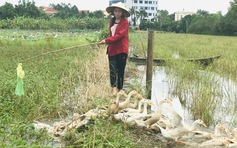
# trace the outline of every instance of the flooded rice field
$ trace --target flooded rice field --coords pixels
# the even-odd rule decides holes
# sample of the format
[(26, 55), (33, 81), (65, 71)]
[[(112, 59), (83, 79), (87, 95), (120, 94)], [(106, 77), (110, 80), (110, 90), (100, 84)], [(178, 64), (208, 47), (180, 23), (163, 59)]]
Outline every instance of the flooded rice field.
[[(237, 117), (236, 112), (237, 102), (236, 100), (237, 96), (236, 83), (235, 83), (229, 79), (204, 71), (200, 70), (200, 76), (207, 77), (208, 77), (208, 79), (212, 81), (213, 86), (212, 86), (214, 99), (216, 99), (216, 105), (217, 105), (215, 113), (213, 116), (216, 123), (218, 122), (226, 125), (232, 127), (236, 126)], [(154, 71), (152, 81), (152, 85), (151, 98), (155, 103), (156, 105), (151, 108), (153, 112), (154, 111), (157, 110), (157, 106), (158, 102), (165, 98), (167, 98), (171, 99), (175, 97), (177, 97), (176, 90), (176, 82), (175, 78), (169, 77), (164, 66), (157, 66), (153, 69)], [(181, 92), (181, 97), (185, 100), (186, 104), (184, 108), (187, 119), (186, 120), (190, 122), (192, 122), (193, 116), (192, 118), (191, 110), (192, 98), (194, 97), (194, 93), (196, 88), (192, 87), (188, 89), (184, 88)], [(146, 73), (145, 66), (139, 66), (137, 67), (141, 74), (141, 80), (143, 85), (145, 85), (146, 81)]]

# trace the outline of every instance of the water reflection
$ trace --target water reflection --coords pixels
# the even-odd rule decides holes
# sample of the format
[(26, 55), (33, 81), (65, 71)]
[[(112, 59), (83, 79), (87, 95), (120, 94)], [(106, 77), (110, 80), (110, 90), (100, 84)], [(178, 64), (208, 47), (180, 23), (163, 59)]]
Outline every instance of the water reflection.
[[(165, 67), (161, 66), (157, 66), (154, 73), (153, 72), (152, 85), (151, 97), (152, 101), (154, 101), (156, 105), (151, 108), (153, 112), (154, 111), (158, 108), (157, 107), (158, 102), (165, 98), (170, 98), (171, 96), (171, 95), (168, 88), (168, 83), (167, 76), (165, 72)], [(143, 74), (141, 80), (142, 78), (142, 83), (144, 87), (146, 83), (146, 77), (145, 68), (147, 67), (143, 66), (137, 66), (138, 70)]]
[[(204, 77), (209, 79), (213, 85), (209, 87), (213, 90), (213, 99), (216, 99), (217, 106), (216, 111), (214, 111), (215, 114), (213, 116), (215, 121), (218, 122), (224, 123), (229, 126), (233, 126), (232, 127), (236, 126), (237, 117), (236, 113), (237, 103), (236, 99), (237, 97), (236, 83), (235, 83), (229, 79), (204, 71), (200, 71), (200, 77)], [(151, 98), (155, 103), (156, 105), (151, 108), (152, 111), (156, 111), (158, 102), (165, 98), (169, 98), (172, 99), (176, 94), (174, 93), (177, 87), (175, 83), (176, 81), (171, 78), (167, 75), (165, 67), (161, 66), (155, 66), (155, 67), (152, 80), (152, 85)], [(181, 97), (186, 99), (186, 102), (185, 115), (187, 118), (187, 122), (192, 122), (192, 119), (190, 111), (192, 103), (192, 98), (194, 98), (193, 94), (195, 94), (192, 92), (198, 92), (197, 89), (199, 89), (194, 87), (187, 88), (189, 89), (185, 88), (181, 91)], [(143, 85), (145, 88), (146, 80), (146, 73), (145, 66), (139, 66), (137, 67), (141, 74), (142, 74), (141, 79)]]

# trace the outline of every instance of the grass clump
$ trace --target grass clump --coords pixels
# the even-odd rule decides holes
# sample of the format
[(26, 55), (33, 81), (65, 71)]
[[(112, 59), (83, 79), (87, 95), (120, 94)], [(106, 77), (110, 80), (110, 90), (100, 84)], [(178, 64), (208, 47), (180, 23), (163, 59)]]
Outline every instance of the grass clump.
[(133, 143), (128, 139), (126, 138), (130, 135), (129, 131), (124, 129), (122, 124), (120, 123), (115, 123), (111, 118), (107, 118), (105, 119), (93, 119), (90, 124), (87, 125), (82, 128), (84, 129), (76, 130), (73, 132), (67, 134), (65, 138), (66, 144), (71, 146), (78, 147), (100, 147), (98, 148), (107, 147), (132, 147)]

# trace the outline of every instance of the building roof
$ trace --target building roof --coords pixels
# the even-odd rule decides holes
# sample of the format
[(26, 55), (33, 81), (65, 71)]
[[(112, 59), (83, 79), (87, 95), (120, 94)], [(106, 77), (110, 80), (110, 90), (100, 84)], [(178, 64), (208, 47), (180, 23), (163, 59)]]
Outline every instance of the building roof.
[(191, 12), (183, 11), (178, 11), (174, 13), (177, 14), (195, 14), (195, 12)]
[(47, 14), (54, 14), (60, 12), (58, 10), (48, 7), (41, 7), (43, 11)]

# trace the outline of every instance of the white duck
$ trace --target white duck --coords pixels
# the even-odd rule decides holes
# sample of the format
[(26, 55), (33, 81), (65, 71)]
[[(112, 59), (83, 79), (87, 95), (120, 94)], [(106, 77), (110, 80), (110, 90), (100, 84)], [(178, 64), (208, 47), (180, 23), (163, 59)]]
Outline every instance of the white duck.
[(116, 114), (114, 114), (113, 118), (117, 121), (121, 121), (123, 117), (124, 119), (126, 115), (137, 113), (141, 113), (142, 111), (142, 106), (146, 100), (147, 99), (141, 99), (143, 100), (139, 101), (138, 109), (128, 108), (123, 109), (121, 110)]
[(59, 122), (54, 122), (53, 126), (49, 125), (48, 124), (37, 121), (33, 121), (35, 122), (33, 123), (35, 128), (38, 130), (41, 129), (46, 130), (50, 137), (51, 136), (53, 138), (55, 139), (53, 140), (59, 141), (63, 140), (60, 138), (64, 135), (65, 131), (66, 130), (62, 130), (62, 129), (58, 131), (54, 128), (57, 128), (55, 127), (56, 123), (58, 125), (62, 124)]
[(53, 124), (54, 132), (61, 132), (65, 131), (65, 130), (67, 127), (68, 123), (67, 122), (62, 120), (63, 121), (55, 122)]
[(232, 131), (233, 136), (233, 140), (237, 142), (237, 128), (234, 128)]
[(46, 130), (48, 133), (53, 133), (53, 126), (50, 125), (45, 123), (41, 122), (35, 120), (33, 124), (35, 129), (39, 130), (40, 129)]
[(142, 111), (142, 105), (144, 105), (144, 104), (147, 100), (143, 98), (143, 99), (140, 100), (138, 104), (138, 108), (137, 109), (131, 108), (126, 108), (118, 112), (121, 113), (129, 114), (134, 113), (141, 113)]
[(204, 123), (201, 119), (195, 120), (192, 125), (188, 128), (183, 126), (181, 122), (178, 126), (177, 124), (176, 127), (168, 129), (165, 129), (159, 125), (158, 125), (160, 129), (163, 136), (166, 137), (171, 138), (178, 142), (178, 138), (179, 138), (191, 132), (195, 129), (196, 129), (198, 125), (202, 125), (202, 126), (206, 127), (205, 123)]
[(162, 118), (166, 120), (167, 127), (169, 128), (173, 128), (180, 124), (180, 123), (185, 127), (189, 128), (190, 126), (185, 122), (185, 118), (184, 113), (185, 113), (183, 108), (178, 97), (175, 97), (172, 101), (172, 105), (168, 104), (167, 103), (162, 105), (161, 113), (164, 118)]
[(232, 131), (232, 136), (233, 136), (230, 141), (232, 142), (228, 145), (228, 148), (236, 148), (237, 146), (237, 128), (234, 128)]
[(119, 101), (122, 96), (127, 97), (129, 96), (122, 90), (121, 90), (117, 93), (116, 100), (111, 99), (109, 103), (108, 107), (105, 111), (105, 115), (108, 115), (109, 117), (109, 115), (118, 113), (119, 109)]
[[(126, 100), (122, 102), (118, 102), (120, 101), (117, 99), (115, 105), (116, 103), (116, 111), (118, 112), (113, 112), (116, 114), (113, 114), (113, 119), (115, 119), (117, 121), (121, 121), (122, 119), (123, 117), (124, 119), (125, 114), (125, 110), (129, 109), (134, 110), (136, 109), (134, 109), (128, 108), (130, 103), (130, 100), (133, 95), (137, 95), (139, 93), (135, 90), (132, 90), (132, 92), (131, 90), (127, 96)], [(141, 110), (141, 106), (140, 109), (137, 111)], [(141, 104), (142, 106), (142, 101)], [(119, 93), (121, 93), (120, 91)]]
[(125, 115), (122, 119), (122, 120), (124, 123), (125, 127), (127, 127), (127, 125), (134, 125), (136, 124), (135, 120), (144, 120), (142, 119), (152, 116), (147, 114), (147, 109), (148, 105), (152, 105), (154, 104), (151, 100), (147, 99), (145, 99), (144, 102), (143, 108), (143, 112), (141, 113), (135, 113), (125, 114)]
[(70, 130), (74, 129), (77, 124), (85, 118), (86, 118), (86, 115), (82, 114), (84, 115), (80, 115), (79, 113), (74, 113), (72, 117), (72, 121), (70, 121), (67, 125), (68, 130)]
[(151, 113), (151, 117), (144, 121), (142, 120), (143, 121), (139, 120), (135, 120), (136, 123), (138, 127), (146, 127), (148, 128), (152, 125), (158, 122), (161, 117), (161, 113), (162, 105), (165, 103), (167, 103), (171, 105), (172, 101), (168, 99), (165, 99), (161, 100), (158, 104), (158, 108), (156, 112), (152, 114)]
[(210, 147), (217, 146), (224, 146), (230, 148), (236, 148), (237, 146), (237, 128), (234, 128), (232, 131), (232, 137), (223, 136), (221, 132), (220, 134), (222, 135), (220, 136), (215, 137), (210, 140), (206, 141), (202, 143), (201, 142), (201, 146), (206, 146)]
[(114, 120), (118, 121), (122, 121), (123, 117), (124, 119), (125, 113), (118, 113), (116, 114), (115, 114), (112, 116)]
[(201, 147), (213, 147), (220, 146), (229, 147), (229, 146), (232, 142), (229, 138), (225, 137), (217, 137), (219, 138), (214, 138), (210, 140), (205, 141), (200, 144)]
[(225, 126), (219, 123), (217, 124), (216, 125), (214, 129), (214, 132), (208, 132), (196, 130), (193, 131), (193, 136), (197, 137), (198, 138), (215, 139), (213, 138), (222, 137), (223, 135), (223, 131), (226, 129)]
[(88, 124), (88, 123), (90, 119), (91, 118), (86, 118), (88, 119), (85, 119), (79, 122), (76, 126), (76, 128), (79, 128), (83, 126), (84, 125)]
[(129, 108), (134, 108), (134, 109), (138, 107), (139, 103), (140, 100), (144, 98), (141, 94), (139, 94), (139, 93), (135, 95), (134, 101), (132, 104), (130, 101)]
[(127, 96), (126, 100), (125, 100), (121, 102), (118, 101), (120, 100), (116, 100), (116, 104), (118, 104), (119, 108), (119, 110), (121, 110), (129, 107), (131, 97), (134, 95), (136, 95), (138, 92), (135, 90), (133, 90), (129, 92)]

